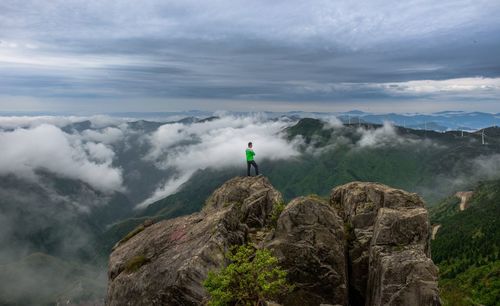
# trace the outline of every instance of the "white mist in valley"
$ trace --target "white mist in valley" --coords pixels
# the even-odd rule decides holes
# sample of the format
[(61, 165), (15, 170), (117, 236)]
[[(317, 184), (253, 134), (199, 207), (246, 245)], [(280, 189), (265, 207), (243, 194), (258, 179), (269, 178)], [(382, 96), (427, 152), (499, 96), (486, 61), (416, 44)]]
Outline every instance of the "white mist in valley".
[(168, 180), (147, 199), (138, 206), (144, 207), (175, 192), (180, 186), (188, 180), (195, 171), (208, 168), (217, 169), (228, 167), (241, 167), (243, 173), (246, 166), (244, 152), (249, 141), (253, 142), (257, 159), (275, 160), (292, 158), (301, 154), (298, 149), (299, 139), (288, 141), (282, 133), (285, 128), (295, 123), (288, 120), (268, 120), (259, 116), (224, 116), (219, 119), (189, 124), (176, 123), (162, 125), (157, 131), (146, 137), (151, 144), (151, 149), (145, 158), (154, 162), (158, 167), (175, 169), (176, 175)]

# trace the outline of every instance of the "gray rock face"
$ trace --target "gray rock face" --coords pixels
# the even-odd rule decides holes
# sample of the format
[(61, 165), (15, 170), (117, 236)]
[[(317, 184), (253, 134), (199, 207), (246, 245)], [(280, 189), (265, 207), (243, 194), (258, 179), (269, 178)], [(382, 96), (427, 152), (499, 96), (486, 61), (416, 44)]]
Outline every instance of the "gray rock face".
[(248, 231), (247, 223), (254, 224), (254, 220), (264, 223), (274, 204), (281, 200), (281, 196), (263, 176), (256, 178), (238, 178), (232, 179), (215, 191), (202, 212), (187, 216), (165, 221), (149, 226), (124, 243), (116, 246), (110, 257), (109, 266), (109, 279), (107, 305), (200, 305), (207, 296), (202, 284), (210, 270), (220, 269), (226, 264), (225, 255), (230, 246), (246, 243)]
[(147, 226), (140, 232), (116, 245), (110, 257), (107, 305), (202, 305), (208, 298), (202, 284), (210, 270), (220, 269), (227, 264), (224, 255), (231, 246), (251, 242), (272, 250), (288, 273), (288, 279), (296, 288), (279, 303), (287, 305), (440, 305), (437, 287), (437, 269), (430, 258), (430, 225), (424, 203), (417, 195), (378, 184), (354, 182), (334, 189), (329, 202), (314, 196), (302, 197), (292, 200), (281, 213), (274, 228), (271, 223), (273, 207), (282, 201), (281, 194), (273, 188), (265, 177), (232, 178), (210, 196), (201, 212)]
[(205, 210), (211, 210), (234, 205), (240, 208), (242, 218), (251, 229), (257, 229), (267, 225), (268, 220), (272, 211), (274, 204), (283, 201), (281, 193), (274, 189), (266, 177), (260, 176), (254, 177), (235, 178), (228, 181), (216, 190), (207, 200)]
[(388, 187), (381, 184), (354, 182), (332, 189), (330, 203), (338, 210), (349, 230), (348, 262), (349, 272), (349, 292), (351, 304), (360, 305), (439, 305), (439, 298), (437, 286), (437, 269), (430, 258), (430, 225), (425, 204), (417, 195)]
[(386, 208), (381, 208), (378, 215), (371, 244), (370, 256), (368, 288), (366, 305), (440, 305), (437, 283), (437, 269), (430, 258), (429, 240), (430, 236), (430, 228), (427, 210), (423, 208), (418, 208), (403, 210), (398, 210)]
[(287, 269), (289, 281), (294, 284), (296, 288), (284, 301), (284, 305), (318, 305), (323, 303), (347, 305), (348, 299), (345, 253), (345, 243), (343, 223), (334, 210), (327, 202), (315, 197), (302, 197), (292, 200), (281, 214), (278, 220), (276, 229), (266, 247), (271, 248), (278, 257), (283, 268)]
[(417, 306), (422, 305), (440, 305), (439, 294), (437, 284), (437, 269), (430, 258), (426, 256), (419, 250), (409, 247), (395, 250), (377, 246), (372, 249), (370, 263), (370, 275), (369, 279), (366, 305), (413, 305)]

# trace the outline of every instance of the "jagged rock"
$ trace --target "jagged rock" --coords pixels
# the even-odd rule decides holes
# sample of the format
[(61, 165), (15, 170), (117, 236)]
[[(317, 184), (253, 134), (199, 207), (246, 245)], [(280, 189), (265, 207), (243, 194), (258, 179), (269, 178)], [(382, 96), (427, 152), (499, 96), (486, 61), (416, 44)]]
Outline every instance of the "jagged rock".
[(205, 209), (215, 209), (229, 205), (235, 205), (242, 208), (240, 209), (246, 224), (252, 229), (262, 228), (266, 225), (273, 208), (273, 204), (283, 202), (281, 193), (276, 190), (264, 176), (261, 175), (254, 178), (250, 177), (242, 178), (237, 178), (229, 180), (220, 187), (207, 199)]
[(395, 189), (385, 185), (377, 183), (365, 182), (353, 182), (334, 188), (331, 193), (330, 202), (338, 211), (341, 216), (344, 220), (348, 219), (358, 228), (373, 226), (379, 208), (383, 207), (394, 208), (402, 208), (425, 207), (423, 200), (417, 194), (404, 191), (399, 189)]
[(349, 270), (349, 295), (351, 304), (360, 305), (439, 305), (439, 300), (437, 288), (437, 269), (430, 259), (430, 224), (424, 202), (415, 194), (391, 188), (382, 184), (354, 182), (335, 188), (331, 194), (330, 203), (338, 210), (349, 230), (348, 262)]
[(274, 204), (281, 199), (281, 194), (274, 189), (266, 178), (262, 177), (237, 178), (230, 180), (215, 191), (202, 212), (188, 216), (160, 222), (147, 227), (115, 248), (110, 257), (109, 268), (109, 279), (107, 305), (199, 305), (208, 296), (202, 284), (210, 270), (220, 269), (226, 264), (225, 255), (230, 246), (245, 243), (248, 235), (248, 225), (254, 225), (255, 219), (264, 224)]
[(411, 247), (403, 247), (402, 251), (377, 246), (372, 248), (370, 263), (370, 276), (368, 286), (367, 301), (365, 305), (391, 305), (395, 306), (400, 305), (418, 306), (423, 305), (440, 305), (439, 294), (437, 283), (437, 276), (438, 272), (437, 268), (429, 257), (425, 256), (421, 250), (417, 250)]
[(202, 212), (145, 226), (118, 243), (110, 257), (107, 305), (201, 305), (208, 297), (202, 285), (209, 271), (219, 269), (227, 264), (224, 256), (229, 247), (251, 241), (262, 247), (268, 247), (277, 255), (295, 289), (279, 303), (285, 306), (293, 305), (439, 305), (437, 286), (437, 269), (430, 258), (429, 238), (430, 228), (427, 212), (423, 202), (417, 195), (374, 183), (351, 183), (333, 189), (329, 203), (315, 196), (296, 198), (282, 211), (273, 229), (271, 218), (274, 206), (282, 201), (281, 195), (264, 176), (231, 179), (210, 195)]
[(430, 228), (427, 210), (423, 208), (400, 210), (385, 208), (381, 208), (378, 215), (371, 244), (370, 255), (370, 267), (366, 305), (416, 305), (440, 305), (437, 283), (438, 270), (430, 258), (429, 240), (430, 236)]
[(371, 243), (371, 247), (376, 246), (413, 246), (420, 249), (426, 256), (430, 256), (429, 240), (430, 232), (430, 226), (427, 209), (423, 208), (400, 209), (380, 208), (373, 231), (373, 237)]
[(287, 270), (289, 281), (296, 287), (287, 297), (283, 303), (287, 305), (318, 305), (324, 303), (328, 303), (344, 305), (348, 305), (347, 274), (345, 258), (345, 241), (343, 223), (332, 207), (325, 201), (319, 198), (310, 196), (297, 198), (291, 201), (280, 215), (275, 232), (266, 246), (274, 251), (280, 260), (281, 266)]

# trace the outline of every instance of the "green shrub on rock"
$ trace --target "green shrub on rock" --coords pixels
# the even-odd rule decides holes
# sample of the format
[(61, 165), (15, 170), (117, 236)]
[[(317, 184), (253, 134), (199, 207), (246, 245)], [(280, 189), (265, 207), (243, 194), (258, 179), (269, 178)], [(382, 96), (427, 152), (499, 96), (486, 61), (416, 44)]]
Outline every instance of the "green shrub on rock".
[(207, 279), (205, 280), (204, 285), (211, 297), (208, 305), (214, 306), (233, 305), (260, 305), (269, 300), (274, 300), (291, 290), (291, 286), (286, 282), (286, 271), (282, 270), (278, 265), (278, 259), (272, 255), (270, 251), (266, 249), (261, 249), (257, 250), (251, 245), (245, 245), (235, 248), (225, 255), (231, 262), (229, 265), (218, 272), (209, 272)]

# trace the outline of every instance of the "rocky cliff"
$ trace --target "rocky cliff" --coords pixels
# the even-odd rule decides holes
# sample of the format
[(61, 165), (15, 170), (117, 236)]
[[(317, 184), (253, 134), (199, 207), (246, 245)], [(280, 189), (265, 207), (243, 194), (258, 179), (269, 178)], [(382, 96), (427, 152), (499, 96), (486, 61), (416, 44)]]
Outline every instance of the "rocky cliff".
[(279, 303), (286, 305), (440, 305), (437, 286), (437, 269), (430, 258), (430, 226), (424, 202), (416, 195), (378, 184), (355, 182), (332, 189), (330, 201), (314, 196), (300, 197), (291, 201), (281, 213), (276, 214), (283, 198), (264, 176), (252, 177), (237, 177), (226, 182), (209, 197), (203, 210), (192, 215), (141, 226), (116, 245), (110, 257), (107, 305), (201, 305), (209, 298), (202, 284), (209, 271), (219, 269), (227, 264), (224, 255), (231, 246), (251, 242), (270, 249), (279, 258), (281, 266), (288, 271), (287, 277), (295, 289)]

